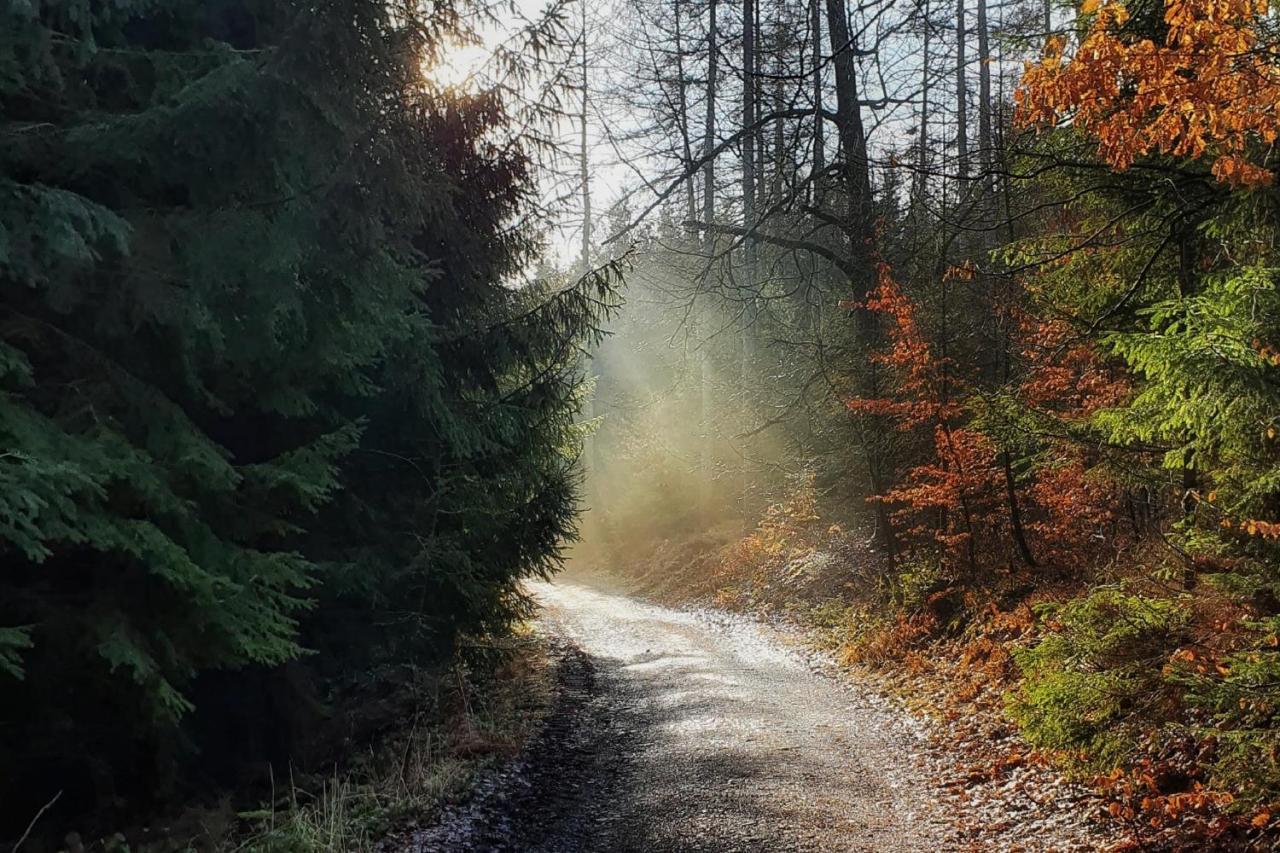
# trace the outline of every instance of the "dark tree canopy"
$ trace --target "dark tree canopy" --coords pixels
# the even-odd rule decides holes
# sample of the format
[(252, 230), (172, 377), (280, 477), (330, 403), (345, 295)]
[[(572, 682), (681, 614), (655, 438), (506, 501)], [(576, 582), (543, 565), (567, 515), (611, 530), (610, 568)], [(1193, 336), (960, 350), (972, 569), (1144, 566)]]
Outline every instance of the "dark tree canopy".
[(612, 286), (603, 274), (571, 286), (521, 283), (520, 272), (539, 251), (536, 231), (522, 223), (532, 201), (534, 166), (498, 94), (467, 95), (433, 88), (422, 76), (423, 62), (464, 10), (441, 4), (424, 13), (371, 0), (47, 2), (7, 3), (0, 19), (0, 556), (0, 763), (7, 768), (0, 794), (14, 820), (69, 785), (69, 797), (102, 800), (143, 778), (160, 795), (185, 756), (220, 748), (218, 713), (235, 714), (228, 692), (314, 692), (317, 674), (339, 679), (375, 666), (440, 659), (460, 632), (499, 627), (522, 607), (516, 581), (550, 570), (573, 527), (579, 344), (592, 337)]

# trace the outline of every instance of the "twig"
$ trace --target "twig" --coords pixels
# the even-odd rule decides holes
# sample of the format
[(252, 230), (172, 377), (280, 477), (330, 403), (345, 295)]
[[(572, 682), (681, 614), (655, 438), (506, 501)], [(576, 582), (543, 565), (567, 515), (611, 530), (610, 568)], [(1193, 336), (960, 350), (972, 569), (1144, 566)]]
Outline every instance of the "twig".
[(11, 853), (15, 853), (24, 841), (28, 838), (34, 827), (43, 814), (55, 804), (64, 792), (60, 789), (49, 801), (40, 808), (30, 822), (22, 835), (12, 847)]

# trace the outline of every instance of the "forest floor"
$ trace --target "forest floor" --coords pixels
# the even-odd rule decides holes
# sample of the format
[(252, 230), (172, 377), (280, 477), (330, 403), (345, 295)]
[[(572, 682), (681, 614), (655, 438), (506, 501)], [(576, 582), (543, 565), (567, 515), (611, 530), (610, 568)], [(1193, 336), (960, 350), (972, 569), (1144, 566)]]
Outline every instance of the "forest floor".
[(418, 833), (401, 848), (417, 851), (937, 851), (946, 850), (1061, 851), (1106, 849), (1114, 841), (1094, 818), (1096, 802), (1043, 767), (1014, 763), (996, 773), (973, 774), (964, 751), (944, 742), (933, 724), (805, 645), (798, 633), (713, 609), (671, 609), (596, 588), (563, 582), (535, 587), (545, 609), (540, 628), (551, 638), (557, 661), (557, 696), (545, 725), (519, 759), (484, 777), (470, 801), (447, 810), (440, 824)]
[(358, 732), (345, 740), (335, 739), (334, 762), (305, 771), (299, 767), (278, 775), (269, 790), (256, 783), (210, 795), (110, 835), (69, 833), (55, 826), (21, 850), (102, 853), (204, 853), (321, 853), (401, 849), (420, 827), (435, 824), (446, 805), (470, 798), (478, 782), (522, 754), (534, 737), (544, 732), (565, 672), (559, 662), (563, 645), (523, 624), (509, 637), (472, 642), (474, 654), (498, 652), (491, 665), (454, 662), (446, 669), (410, 671), (341, 706), (332, 730)]

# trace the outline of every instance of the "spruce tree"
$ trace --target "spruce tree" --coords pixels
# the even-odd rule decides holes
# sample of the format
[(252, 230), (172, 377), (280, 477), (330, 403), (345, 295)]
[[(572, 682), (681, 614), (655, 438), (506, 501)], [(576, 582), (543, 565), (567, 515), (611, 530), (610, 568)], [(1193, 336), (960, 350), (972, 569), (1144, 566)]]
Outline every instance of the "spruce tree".
[(346, 679), (372, 661), (417, 662), (447, 653), (458, 632), (498, 628), (519, 610), (518, 580), (550, 570), (574, 524), (578, 349), (613, 298), (610, 271), (557, 287), (518, 283), (540, 244), (522, 218), (534, 200), (534, 167), (499, 95), (442, 92), (422, 77), (423, 62), (461, 22), (462, 7), (396, 8), (371, 0), (295, 4), (248, 0), (34, 3), (0, 10), (0, 442), (0, 690), (0, 764), (28, 770), (8, 775), (1, 792), (41, 799), (71, 783), (75, 803), (103, 802), (117, 786), (175, 771), (177, 754), (219, 745), (200, 740), (217, 722), (183, 730), (202, 679), (215, 672), (281, 683), (281, 664), (301, 659), (311, 673)]

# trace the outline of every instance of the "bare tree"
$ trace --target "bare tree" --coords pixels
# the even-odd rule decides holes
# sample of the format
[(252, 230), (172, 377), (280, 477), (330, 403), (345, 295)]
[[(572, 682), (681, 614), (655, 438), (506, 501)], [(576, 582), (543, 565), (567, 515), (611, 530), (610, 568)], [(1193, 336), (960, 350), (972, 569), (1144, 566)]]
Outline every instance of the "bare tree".
[(967, 37), (965, 0), (957, 0), (956, 23), (956, 59), (955, 66), (956, 88), (956, 150), (957, 174), (962, 181), (969, 176), (968, 110), (967, 105), (968, 97), (966, 55)]

